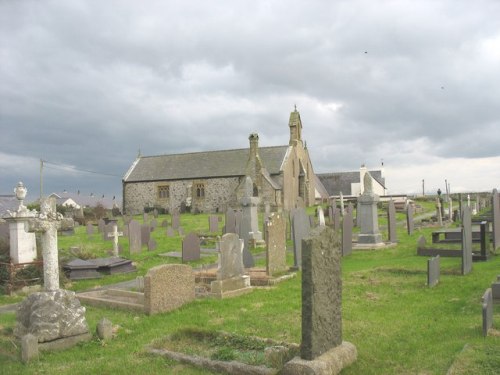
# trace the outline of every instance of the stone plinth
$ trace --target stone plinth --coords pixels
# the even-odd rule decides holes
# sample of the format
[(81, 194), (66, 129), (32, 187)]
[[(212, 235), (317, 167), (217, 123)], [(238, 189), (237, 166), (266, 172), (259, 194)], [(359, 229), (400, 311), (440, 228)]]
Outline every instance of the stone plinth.
[(242, 276), (238, 276), (227, 279), (221, 280), (216, 280), (211, 283), (211, 295), (216, 298), (226, 298), (233, 297), (248, 293), (252, 291), (252, 287), (250, 285), (250, 278), (247, 274)]
[(16, 218), (6, 218), (6, 220), (9, 224), (10, 244), (10, 257), (13, 264), (26, 263), (35, 261), (37, 257), (36, 238), (35, 233), (26, 232), (25, 226), (29, 219), (27, 218), (18, 217)]
[(358, 238), (358, 244), (373, 244), (375, 245), (382, 244), (382, 236), (379, 231), (377, 205), (380, 199), (376, 194), (371, 193), (362, 195), (358, 198), (360, 221), (360, 232)]
[(28, 333), (37, 337), (39, 343), (50, 342), (55, 340), (84, 335), (89, 333), (89, 329), (85, 317), (85, 308), (80, 305), (80, 301), (76, 297), (74, 292), (65, 290), (51, 291), (34, 293), (28, 296), (20, 305), (17, 312), (17, 324), (13, 333), (18, 337), (22, 337)]

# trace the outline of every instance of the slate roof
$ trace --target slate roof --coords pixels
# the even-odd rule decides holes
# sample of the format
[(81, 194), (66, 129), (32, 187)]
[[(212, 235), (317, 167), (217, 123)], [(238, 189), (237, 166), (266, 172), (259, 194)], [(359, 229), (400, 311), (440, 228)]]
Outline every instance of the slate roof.
[[(179, 154), (154, 156), (140, 157), (123, 177), (124, 182), (156, 181), (222, 177), (243, 176), (245, 173), (245, 169), (249, 156), (249, 148), (239, 149), (213, 151)], [(259, 147), (258, 152), (264, 166), (271, 175), (279, 174), (281, 166), (289, 146)]]
[[(339, 196), (341, 191), (343, 195), (352, 195), (351, 188), (351, 183), (360, 183), (360, 171), (355, 171), (353, 172), (343, 172), (331, 173), (317, 174), (317, 176), (322, 183), (325, 188), (330, 196)], [(385, 178), (382, 177), (382, 173), (379, 169), (375, 171), (369, 171), (370, 175), (379, 183), (383, 186), (385, 186)]]

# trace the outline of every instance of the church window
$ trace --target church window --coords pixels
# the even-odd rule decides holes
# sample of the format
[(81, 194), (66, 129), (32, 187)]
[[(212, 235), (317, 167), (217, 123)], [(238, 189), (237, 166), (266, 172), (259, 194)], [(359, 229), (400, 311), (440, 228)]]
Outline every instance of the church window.
[(169, 185), (161, 185), (163, 186), (158, 186), (158, 198), (161, 199), (166, 199), (170, 197)]
[(205, 197), (205, 188), (203, 183), (197, 183), (195, 186), (196, 196), (197, 198), (201, 198)]

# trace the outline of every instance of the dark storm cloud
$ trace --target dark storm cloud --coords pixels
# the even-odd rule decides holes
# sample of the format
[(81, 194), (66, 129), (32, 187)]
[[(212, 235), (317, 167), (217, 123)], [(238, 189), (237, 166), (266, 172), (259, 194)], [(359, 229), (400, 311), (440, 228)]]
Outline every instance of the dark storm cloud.
[[(8, 191), (19, 178), (37, 184), (39, 158), (107, 174), (123, 175), (140, 150), (143, 155), (248, 147), (248, 133), (259, 132), (262, 146), (288, 143), (288, 115), (297, 103), (304, 125), (304, 134), (317, 172), (357, 169), (362, 163), (377, 167), (383, 158), (397, 175), (414, 166), (441, 166), (445, 160), (498, 158), (499, 129), (500, 31), (496, 17), (500, 10), (499, 2), (435, 1), (338, 1), (334, 2), (254, 1), (233, 2), (111, 1), (63, 1), (4, 1), (0, 3), (0, 126), (2, 134), (1, 190)], [(59, 191), (70, 185), (120, 194), (120, 179), (47, 168), (48, 186)], [(409, 189), (394, 177), (395, 188)]]

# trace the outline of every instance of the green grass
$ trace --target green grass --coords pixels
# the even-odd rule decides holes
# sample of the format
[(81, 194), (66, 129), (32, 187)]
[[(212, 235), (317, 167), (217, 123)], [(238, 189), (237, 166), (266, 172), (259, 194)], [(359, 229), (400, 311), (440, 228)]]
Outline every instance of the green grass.
[[(419, 235), (425, 235), (429, 243), (432, 228), (416, 230), (412, 236), (408, 236), (404, 227), (398, 226), (398, 246), (381, 250), (356, 251), (342, 260), (343, 298), (343, 338), (357, 346), (358, 361), (344, 370), (341, 374), (445, 374), (453, 363), (456, 374), (494, 374), (500, 372), (500, 336), (482, 337), (481, 296), (500, 272), (500, 257), (496, 256), (490, 262), (474, 263), (472, 274), (460, 276), (460, 259), (441, 258), (441, 283), (431, 289), (426, 286), (426, 258), (416, 256), (416, 243)], [(11, 334), (16, 320), (14, 314), (0, 314), (0, 373), (13, 374), (113, 374), (117, 373), (136, 374), (209, 374), (210, 372), (149, 355), (143, 347), (162, 340), (180, 330), (195, 327), (209, 332), (224, 331), (239, 335), (266, 337), (279, 341), (300, 343), (301, 333), (300, 273), (297, 277), (270, 288), (257, 288), (250, 294), (227, 300), (196, 300), (173, 312), (151, 316), (103, 308), (87, 307), (87, 319), (93, 333), (98, 320), (106, 316), (115, 326), (116, 338), (104, 343), (95, 336), (92, 341), (62, 352), (43, 353), (38, 360), (25, 366), (18, 361), (19, 347)], [(180, 249), (181, 237), (165, 238), (161, 233), (153, 232), (158, 244), (158, 250), (130, 256), (138, 266), (137, 274), (106, 277), (100, 280), (72, 282), (69, 287), (74, 290), (81, 290), (130, 278), (144, 274), (150, 266), (178, 260), (159, 257), (159, 253)], [(60, 237), (59, 246), (64, 249), (79, 243), (102, 255), (112, 244), (98, 239), (87, 242), (83, 227), (78, 229), (75, 237)], [(186, 232), (208, 228), (207, 215), (187, 215), (182, 222)], [(500, 328), (500, 310), (495, 306), (495, 327)], [(217, 355), (230, 357), (236, 354), (224, 348)], [(0, 304), (16, 301), (10, 297), (0, 296)], [(294, 258), (288, 255), (289, 264)], [(126, 240), (121, 239), (125, 248)]]

